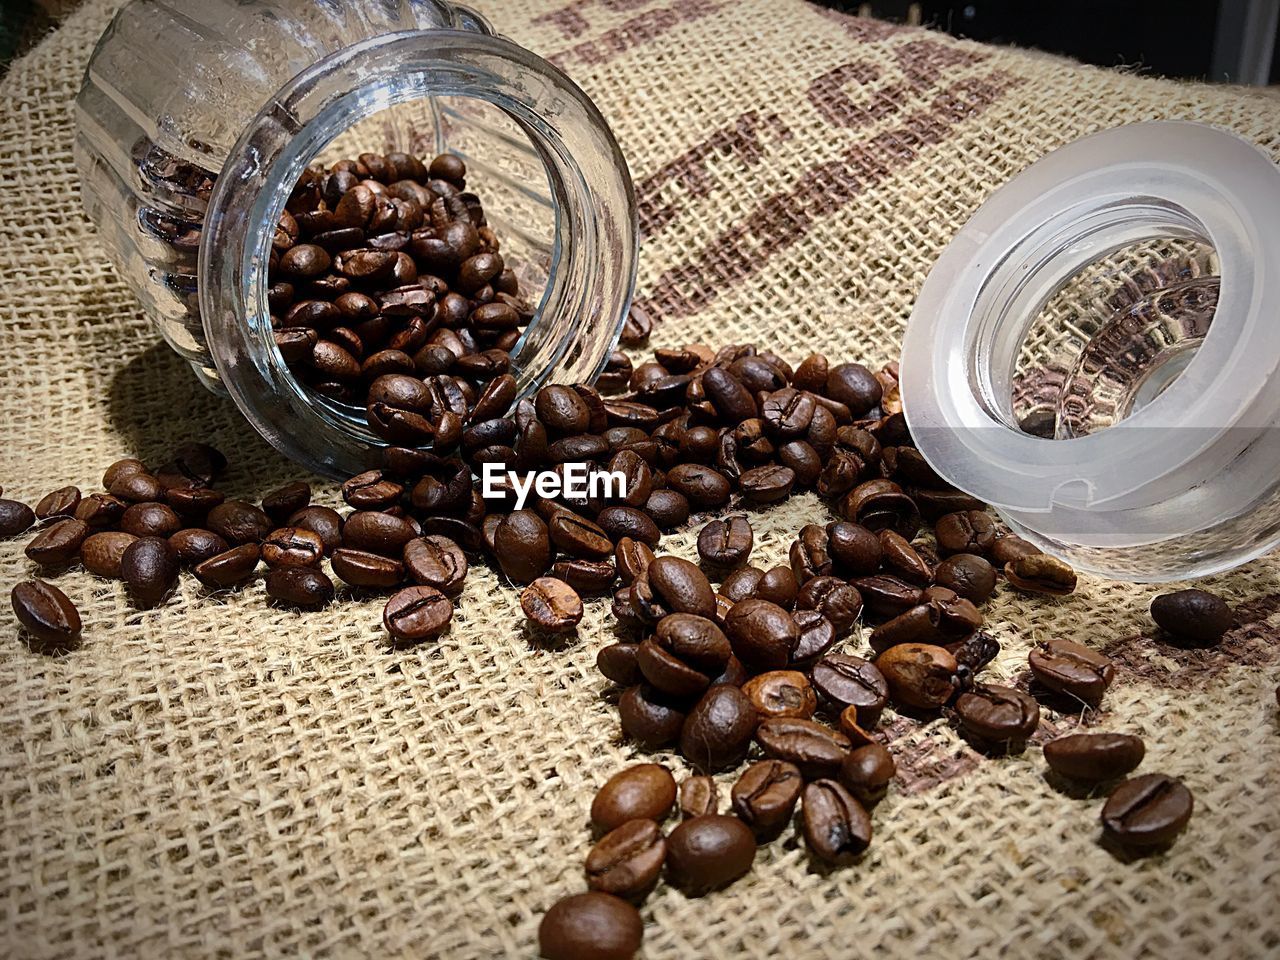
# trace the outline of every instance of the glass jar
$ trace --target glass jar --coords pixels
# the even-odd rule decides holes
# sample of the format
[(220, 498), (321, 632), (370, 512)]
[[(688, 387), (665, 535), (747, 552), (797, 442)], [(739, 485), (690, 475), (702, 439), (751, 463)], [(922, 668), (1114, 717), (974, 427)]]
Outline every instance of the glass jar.
[(945, 480), (994, 506), (1015, 532), (1082, 569), (1126, 580), (1159, 581), (1207, 575), (1257, 557), (1280, 543), (1280, 173), (1267, 155), (1243, 139), (1205, 125), (1166, 121), (1120, 127), (1068, 144), (1027, 169), (984, 203), (940, 257), (921, 291), (907, 330), (901, 365), (904, 411), (919, 450)]
[(405, 151), (420, 156), (451, 151), (461, 155), (484, 197), (486, 214), (537, 311), (511, 356), (522, 397), (547, 381), (590, 381), (600, 372), (616, 342), (629, 306), (636, 271), (637, 225), (632, 183), (617, 143), (594, 103), (556, 67), (494, 33), (479, 14), (444, 0), (344, 3), (329, 0), (134, 0), (117, 13), (92, 55), (77, 102), (76, 159), (85, 207), (113, 261), (165, 339), (211, 388), (228, 393), (252, 425), (277, 448), (311, 470), (340, 477), (366, 469), (381, 443), (364, 424), (363, 410), (328, 401), (295, 379), (274, 344), (267, 298), (267, 264), (277, 223), (293, 186), (309, 163), (372, 151)]

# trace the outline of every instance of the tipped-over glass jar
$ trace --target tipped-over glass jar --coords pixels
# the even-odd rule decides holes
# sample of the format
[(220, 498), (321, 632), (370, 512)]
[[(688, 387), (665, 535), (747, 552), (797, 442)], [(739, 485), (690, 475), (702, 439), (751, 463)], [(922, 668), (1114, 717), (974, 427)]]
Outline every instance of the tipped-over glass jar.
[(329, 400), (297, 381), (274, 344), (267, 292), (272, 239), (292, 189), (308, 165), (372, 150), (459, 154), (485, 193), (485, 213), (535, 310), (533, 319), (510, 354), (522, 397), (546, 381), (588, 382), (604, 367), (625, 319), (636, 275), (637, 229), (632, 182), (617, 143), (593, 102), (556, 67), (496, 34), (478, 14), (444, 0), (350, 3), (289, 0), (133, 0), (118, 13), (93, 53), (77, 103), (76, 157), (84, 204), (113, 261), (169, 344), (190, 363), (207, 386), (228, 392), (250, 423), (279, 450), (317, 472), (345, 476), (365, 468), (381, 442), (368, 430), (362, 409)]
[(994, 506), (1015, 532), (1084, 570), (1129, 580), (1158, 581), (1205, 575), (1254, 559), (1280, 542), (1280, 171), (1262, 151), (1232, 135), (1198, 123), (1141, 123), (1096, 134), (1055, 151), (1000, 189), (976, 212), (937, 262), (917, 300), (904, 345), (901, 384), (906, 417), (920, 451), (945, 480)]

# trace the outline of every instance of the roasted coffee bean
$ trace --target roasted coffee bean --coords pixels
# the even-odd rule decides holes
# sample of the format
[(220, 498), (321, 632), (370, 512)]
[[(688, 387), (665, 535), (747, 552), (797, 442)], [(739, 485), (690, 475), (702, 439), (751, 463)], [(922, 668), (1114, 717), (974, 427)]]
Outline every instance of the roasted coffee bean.
[(158, 500), (163, 494), (165, 489), (157, 478), (144, 472), (127, 473), (117, 478), (108, 489), (109, 493), (129, 503), (142, 503)]
[(648, 515), (638, 509), (624, 505), (613, 505), (602, 509), (596, 518), (596, 523), (604, 532), (607, 538), (615, 542), (625, 537), (644, 543), (652, 547), (657, 545), (661, 537), (660, 530)]
[(82, 521), (71, 518), (65, 518), (44, 528), (33, 538), (25, 549), (25, 555), (34, 562), (44, 567), (60, 567), (69, 564), (79, 556), (82, 546), (92, 529)]
[(864, 727), (859, 719), (857, 706), (849, 706), (840, 712), (838, 719), (838, 728), (849, 739), (852, 746), (856, 748), (872, 743), (877, 742), (868, 731), (870, 726)]
[(845, 654), (829, 654), (814, 664), (811, 673), (811, 681), (822, 703), (833, 712), (840, 712), (851, 706), (856, 707), (860, 725), (870, 728), (876, 725), (883, 710), (888, 703), (889, 691), (885, 677), (874, 664), (859, 657)]
[(399, 502), (404, 490), (401, 485), (386, 478), (380, 470), (371, 470), (353, 477), (344, 482), (341, 489), (344, 501), (357, 510), (383, 510), (394, 506)]
[(469, 567), (465, 554), (458, 544), (447, 537), (439, 535), (428, 535), (410, 540), (404, 547), (403, 554), (404, 567), (414, 581), (420, 585), (432, 586), (449, 597), (455, 597), (461, 592)]
[(745, 502), (757, 505), (776, 503), (790, 496), (795, 482), (795, 472), (786, 466), (775, 464), (756, 467), (744, 472), (738, 480), (739, 488)]
[(1179, 640), (1196, 645), (1210, 645), (1218, 642), (1232, 625), (1233, 617), (1230, 608), (1221, 597), (1200, 589), (1187, 589), (1157, 596), (1151, 603), (1150, 612), (1157, 625)]
[(733, 603), (753, 597), (760, 581), (763, 577), (764, 571), (757, 567), (742, 567), (727, 575), (722, 582), (720, 592)]
[(590, 889), (628, 898), (643, 896), (656, 884), (666, 857), (666, 842), (657, 823), (649, 819), (635, 819), (622, 824), (603, 836), (593, 847), (586, 858), (585, 869), (588, 885)]
[(615, 556), (618, 575), (624, 584), (629, 585), (639, 577), (645, 574), (654, 557), (652, 550), (645, 544), (623, 537), (618, 543)]
[(993, 547), (996, 537), (995, 523), (989, 514), (975, 510), (967, 510), (948, 514), (940, 518), (935, 525), (935, 533), (939, 549), (945, 554), (962, 553), (985, 554)]
[(670, 488), (685, 497), (692, 506), (701, 509), (710, 509), (721, 506), (729, 500), (732, 490), (729, 480), (723, 474), (708, 466), (684, 463), (674, 466), (667, 472), (666, 479)]
[(817, 404), (814, 395), (788, 387), (784, 387), (769, 394), (761, 405), (761, 416), (766, 432), (771, 436), (780, 440), (792, 439), (804, 435), (808, 430), (813, 419)]
[(547, 524), (548, 534), (552, 543), (559, 549), (571, 556), (584, 559), (602, 559), (609, 556), (613, 551), (613, 544), (603, 529), (595, 522), (564, 509), (551, 517)]
[(29, 506), (16, 500), (6, 499), (0, 499), (0, 537), (14, 537), (26, 531), (36, 522), (36, 515)]
[(261, 542), (273, 528), (269, 517), (257, 507), (244, 501), (230, 500), (213, 508), (209, 513), (206, 522), (207, 528), (211, 530), (233, 545)]
[(177, 582), (179, 568), (176, 555), (165, 538), (145, 535), (126, 547), (121, 557), (121, 575), (132, 597), (137, 603), (148, 606), (156, 605), (164, 598)]
[(702, 561), (710, 569), (716, 571), (730, 571), (747, 563), (754, 543), (753, 529), (745, 516), (735, 515), (722, 520), (713, 520), (703, 527), (697, 538), (697, 550)]
[(799, 631), (799, 637), (791, 652), (790, 663), (792, 667), (807, 667), (827, 652), (837, 639), (835, 628), (827, 618), (816, 610), (798, 610), (792, 615)]
[(546, 571), (552, 561), (552, 546), (545, 521), (530, 509), (516, 509), (494, 532), (494, 553), (503, 572), (514, 584), (526, 584), (537, 579)]
[(732, 654), (729, 643), (720, 629), (712, 620), (692, 614), (674, 613), (663, 618), (658, 624), (654, 636), (641, 643), (637, 658), (638, 666), (649, 683), (659, 690), (674, 696), (691, 696), (702, 692), (724, 668)]
[(118, 478), (131, 473), (146, 472), (146, 467), (141, 461), (135, 458), (123, 458), (112, 463), (105, 470), (102, 479), (102, 485), (104, 489), (109, 488)]
[(813, 487), (823, 467), (822, 457), (810, 443), (802, 440), (792, 440), (778, 447), (777, 454), (778, 461), (792, 470), (798, 487), (806, 489)]
[(633, 304), (624, 323), (620, 339), (621, 344), (625, 346), (634, 347), (643, 345), (648, 340), (653, 328), (653, 322), (648, 313)]
[(762, 719), (780, 717), (811, 718), (817, 707), (817, 698), (809, 681), (802, 672), (789, 670), (779, 670), (759, 674), (743, 685), (742, 690), (748, 697)]
[(1069, 565), (1058, 559), (1044, 554), (1033, 554), (1014, 559), (1004, 566), (1005, 575), (1011, 585), (1022, 591), (1062, 596), (1074, 592), (1077, 580), (1075, 572)]
[(614, 564), (606, 560), (595, 561), (591, 560), (568, 559), (554, 562), (550, 572), (552, 576), (567, 583), (580, 595), (597, 595), (607, 593), (613, 586), (616, 576), (616, 570)]
[(628, 687), (642, 682), (643, 678), (637, 660), (639, 644), (622, 642), (611, 644), (600, 649), (596, 659), (597, 667), (606, 678), (617, 684)]
[(820, 860), (836, 865), (846, 865), (854, 862), (869, 847), (872, 837), (872, 828), (870, 818), (858, 800), (836, 781), (831, 779), (819, 779), (805, 786), (801, 799), (803, 833), (809, 850)]
[(645, 748), (656, 749), (673, 744), (680, 738), (686, 716), (676, 702), (648, 686), (636, 685), (623, 692), (619, 699), (619, 716), (624, 734)]
[(11, 604), (19, 623), (29, 636), (31, 645), (36, 652), (51, 653), (65, 652), (75, 647), (80, 641), (82, 622), (76, 606), (58, 587), (38, 579), (19, 583), (11, 590)]
[(305, 609), (319, 608), (334, 597), (334, 588), (331, 580), (324, 574), (313, 567), (299, 566), (282, 566), (272, 570), (266, 575), (265, 588), (269, 598), (287, 606)]
[(622, 899), (606, 893), (593, 891), (567, 897), (554, 904), (543, 917), (538, 930), (539, 955), (547, 960), (630, 960), (640, 948), (643, 937), (643, 921), (634, 906)]
[(896, 764), (890, 751), (878, 743), (870, 743), (858, 747), (850, 752), (843, 761), (837, 778), (839, 783), (865, 807), (873, 806), (883, 798), (896, 774)]
[(342, 529), (342, 546), (378, 553), (397, 560), (401, 557), (406, 544), (419, 534), (414, 525), (404, 518), (381, 512), (369, 511), (358, 511), (347, 517)]
[(690, 505), (685, 495), (675, 490), (667, 489), (658, 489), (651, 493), (643, 508), (651, 517), (661, 530), (667, 531), (683, 525), (689, 519)]
[(34, 512), (36, 518), (42, 521), (50, 520), (56, 517), (72, 517), (81, 499), (81, 491), (76, 486), (65, 486), (45, 495), (36, 505)]
[(326, 555), (342, 544), (342, 533), (344, 522), (340, 514), (331, 508), (314, 505), (301, 508), (287, 517), (286, 525), (308, 530), (318, 535), (323, 543)]
[(754, 861), (756, 849), (755, 839), (750, 829), (738, 818), (719, 814), (711, 814), (682, 821), (667, 838), (667, 877), (671, 883), (689, 895), (697, 895), (725, 887), (749, 871)]
[(767, 756), (794, 764), (806, 779), (834, 776), (851, 746), (849, 740), (841, 733), (813, 720), (785, 717), (763, 719), (758, 725), (755, 736), (758, 743)]
[(1086, 733), (1063, 736), (1044, 745), (1045, 760), (1054, 772), (1071, 779), (1092, 783), (1114, 779), (1128, 774), (1140, 764), (1145, 754), (1145, 745), (1140, 738), (1130, 735), (1110, 733)]
[(676, 801), (676, 783), (667, 768), (658, 763), (641, 763), (626, 768), (613, 775), (599, 790), (593, 800), (590, 813), (592, 824), (597, 833), (607, 833), (631, 820), (644, 819), (660, 823), (668, 818)]
[(800, 590), (794, 574), (789, 566), (777, 566), (764, 571), (755, 587), (752, 598), (776, 604), (789, 612), (794, 608)]
[(826, 357), (816, 353), (810, 355), (796, 367), (792, 381), (792, 385), (798, 389), (815, 393), (819, 393), (825, 390), (829, 367), (829, 362)]
[(726, 369), (721, 367), (711, 367), (702, 374), (701, 382), (707, 398), (711, 403), (724, 421), (732, 425), (757, 416), (757, 407), (750, 391), (741, 381)]
[[(114, 526), (118, 523), (126, 508), (125, 502), (109, 494), (94, 493), (83, 497), (75, 512), (75, 517), (92, 527), (100, 529)], [(3, 502), (0, 502), (0, 523), (4, 515)]]
[(875, 376), (869, 369), (859, 363), (842, 363), (830, 368), (823, 390), (825, 396), (847, 406), (854, 417), (861, 417), (873, 409), (880, 403), (882, 396), (882, 388)]
[(826, 528), (817, 524), (808, 524), (802, 528), (799, 536), (791, 545), (789, 552), (790, 565), (798, 583), (802, 586), (815, 577), (832, 575), (834, 563), (829, 551), (829, 536)]
[(759, 718), (749, 698), (737, 686), (717, 685), (707, 691), (685, 718), (680, 734), (680, 749), (683, 756), (700, 771), (710, 773), (735, 765), (747, 753)]
[(840, 502), (839, 511), (844, 520), (859, 524), (875, 532), (885, 529), (891, 529), (910, 541), (919, 529), (920, 517), (919, 510), (914, 501), (890, 480), (878, 479), (864, 482), (850, 491)]
[[(123, 554), (126, 548), (137, 539), (134, 535), (115, 531), (104, 531), (87, 536), (80, 548), (80, 560), (85, 569), (97, 576), (113, 579), (120, 579)], [(178, 554), (180, 562), (182, 554)]]
[(747, 599), (735, 603), (726, 618), (725, 629), (736, 657), (750, 670), (757, 672), (782, 669), (787, 666), (791, 652), (798, 642), (799, 630), (794, 619), (785, 609), (771, 602), (757, 599)]
[(942, 627), (942, 609), (938, 603), (927, 602), (916, 605), (874, 628), (868, 640), (873, 651), (880, 654), (896, 645), (905, 643), (944, 644), (949, 639)]
[(121, 516), (119, 522), (120, 529), (137, 537), (159, 537), (166, 538), (181, 529), (183, 525), (180, 518), (172, 508), (165, 504), (156, 502), (132, 503)]
[(707, 577), (695, 564), (674, 556), (662, 555), (650, 562), (640, 583), (646, 581), (656, 600), (668, 611), (694, 614), (706, 618), (712, 618), (716, 611), (715, 594)]
[(908, 582), (927, 587), (933, 580), (933, 569), (907, 540), (892, 530), (881, 530), (879, 536), (882, 547), (883, 564), (886, 572)]
[(933, 572), (936, 584), (950, 589), (960, 596), (975, 604), (981, 604), (990, 597), (995, 588), (997, 576), (994, 567), (984, 558), (975, 554), (963, 553), (956, 553), (938, 565)]
[(587, 431), (590, 424), (590, 410), (586, 402), (571, 386), (550, 385), (540, 390), (535, 399), (535, 408), (538, 418), (548, 429), (563, 435), (581, 434)]
[(520, 596), (521, 606), (527, 618), (537, 627), (549, 633), (564, 633), (572, 631), (583, 618), (583, 605), (578, 595), (567, 583), (552, 577), (539, 577), (525, 587)]
[(1160, 773), (1144, 774), (1125, 781), (1112, 792), (1102, 809), (1101, 816), (1104, 834), (1108, 839), (1124, 847), (1140, 851), (1162, 848), (1171, 843), (1188, 825), (1194, 806), (1192, 794), (1180, 780)]
[(324, 545), (318, 534), (305, 529), (296, 527), (286, 527), (271, 531), (263, 541), (261, 547), (261, 558), (270, 567), (293, 566), (318, 566), (324, 554)]
[(453, 603), (443, 594), (431, 586), (412, 586), (398, 591), (387, 601), (383, 615), (383, 625), (394, 641), (402, 646), (436, 639), (448, 628), (453, 614)]
[(1039, 723), (1039, 707), (1034, 699), (1018, 690), (995, 684), (974, 684), (971, 689), (960, 694), (953, 708), (961, 729), (966, 735), (985, 745), (998, 746), (1022, 744), (1034, 733)]
[(838, 637), (845, 637), (853, 630), (863, 605), (861, 596), (856, 588), (833, 576), (819, 576), (809, 580), (799, 592), (796, 603), (800, 608), (817, 610), (830, 621)]
[(997, 537), (989, 552), (993, 563), (1002, 570), (1008, 563), (1023, 557), (1036, 555), (1042, 552), (1032, 544), (1021, 538), (1011, 534)]
[(757, 836), (768, 837), (779, 831), (790, 821), (804, 785), (800, 770), (791, 763), (775, 759), (768, 759), (749, 765), (731, 789), (731, 802), (734, 812)]
[(885, 575), (874, 575), (855, 579), (851, 582), (859, 591), (869, 612), (881, 617), (894, 617), (921, 603), (925, 599), (923, 589), (915, 585), (907, 583), (896, 577)]
[(702, 775), (690, 775), (681, 782), (678, 789), (678, 805), (682, 819), (715, 814), (718, 812), (718, 787), (713, 777)]
[(874, 663), (886, 679), (890, 699), (896, 706), (924, 710), (938, 709), (951, 698), (958, 666), (953, 656), (944, 648), (927, 644), (905, 643), (891, 647), (877, 657)]
[[(209, 530), (201, 528), (185, 528), (177, 531), (169, 536), (168, 540), (181, 567), (192, 567), (229, 549), (229, 544), (221, 537)], [(85, 549), (91, 545), (87, 540), (82, 552), (82, 561), (85, 561)], [(111, 541), (102, 541), (104, 549)]]
[(255, 570), (260, 558), (260, 547), (255, 542), (234, 547), (197, 564), (192, 571), (200, 582), (211, 588), (226, 588), (234, 586), (246, 580)]
[[(342, 547), (333, 551), (331, 562), (333, 573), (344, 582), (352, 586), (374, 589), (390, 589), (398, 586), (405, 580), (405, 566), (400, 561), (371, 552)], [(267, 547), (264, 543), (263, 552), (267, 553)]]
[(1082, 644), (1061, 637), (1039, 642), (1029, 655), (1029, 665), (1036, 680), (1051, 690), (1073, 697), (1096, 708), (1115, 676), (1114, 664), (1109, 658)]
[(955, 657), (958, 665), (957, 682), (962, 688), (968, 688), (976, 674), (993, 661), (1000, 651), (1000, 644), (993, 637), (981, 632), (975, 632), (961, 641), (944, 645), (946, 649)]

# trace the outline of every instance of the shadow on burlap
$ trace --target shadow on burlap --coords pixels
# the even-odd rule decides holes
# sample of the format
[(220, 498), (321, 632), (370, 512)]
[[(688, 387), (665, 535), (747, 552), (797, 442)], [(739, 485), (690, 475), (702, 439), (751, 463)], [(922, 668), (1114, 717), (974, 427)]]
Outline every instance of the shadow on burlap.
[[(77, 654), (52, 661), (27, 652), (6, 609), (0, 616), (0, 954), (37, 957), (355, 955), (477, 957), (532, 955), (538, 917), (556, 898), (581, 889), (588, 803), (595, 787), (637, 753), (622, 740), (593, 657), (610, 633), (598, 602), (566, 649), (548, 650), (520, 631), (516, 595), (484, 567), (469, 578), (451, 633), (437, 645), (398, 654), (384, 649), (377, 601), (350, 601), (306, 617), (266, 607), (258, 583), (240, 593), (206, 598), (190, 577), (160, 610), (134, 612), (119, 587), (73, 572), (56, 578), (84, 611), (86, 643)], [(477, 3), (507, 34), (561, 64), (599, 102), (631, 159), (645, 233), (639, 296), (664, 322), (654, 342), (762, 340), (794, 359), (813, 349), (878, 364), (893, 357), (914, 296), (942, 247), (989, 191), (1056, 145), (1121, 122), (1176, 116), (1227, 125), (1280, 157), (1278, 103), (1241, 91), (1160, 82), (828, 15), (795, 0), (546, 0), (517, 4)], [(992, 673), (1015, 682), (1035, 639), (1068, 635), (1117, 655), (1123, 674), (1097, 726), (1146, 736), (1145, 767), (1185, 778), (1198, 802), (1189, 831), (1166, 855), (1124, 863), (1098, 845), (1098, 800), (1068, 798), (1047, 784), (1038, 748), (999, 761), (978, 758), (941, 722), (922, 728), (888, 717), (902, 783), (875, 812), (876, 843), (858, 866), (817, 872), (789, 834), (762, 849), (752, 875), (722, 893), (695, 900), (663, 887), (646, 901), (646, 957), (813, 956), (1261, 957), (1280, 949), (1280, 774), (1276, 723), (1278, 563), (1269, 558), (1210, 583), (1238, 606), (1241, 622), (1219, 651), (1185, 655), (1151, 638), (1145, 610), (1154, 590), (1086, 579), (1075, 597), (1046, 603), (1001, 593), (987, 611), (1004, 651)], [(0, 82), (0, 384), (0, 483), (26, 501), (67, 482), (93, 489), (105, 463), (130, 453), (153, 458), (187, 436), (211, 441), (230, 454), (229, 492), (252, 497), (295, 472), (244, 426), (229, 403), (206, 395), (150, 331), (82, 219), (73, 183), (70, 101), (108, 7), (91, 2)], [(757, 563), (778, 563), (801, 523), (826, 517), (825, 508), (807, 495), (758, 518)], [(0, 546), (4, 585), (30, 574), (18, 540)], [(1047, 712), (1046, 731), (1067, 730), (1077, 718)], [(691, 555), (688, 533), (671, 548)]]

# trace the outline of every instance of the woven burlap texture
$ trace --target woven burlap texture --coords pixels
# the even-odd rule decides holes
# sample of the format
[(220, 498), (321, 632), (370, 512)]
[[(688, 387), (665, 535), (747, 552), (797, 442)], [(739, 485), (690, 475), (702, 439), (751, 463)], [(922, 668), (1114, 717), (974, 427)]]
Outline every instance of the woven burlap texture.
[[(559, 897), (582, 889), (592, 791), (638, 753), (624, 741), (593, 657), (610, 636), (604, 606), (593, 602), (575, 639), (555, 649), (522, 632), (515, 592), (482, 566), (470, 576), (451, 631), (440, 643), (401, 653), (385, 649), (377, 600), (345, 600), (316, 615), (270, 609), (257, 583), (240, 593), (207, 598), (189, 577), (159, 610), (135, 612), (120, 587), (73, 570), (56, 578), (84, 612), (84, 648), (57, 660), (27, 650), (5, 605), (0, 633), (0, 954), (17, 957), (532, 956), (539, 916)], [(662, 321), (656, 344), (759, 340), (795, 359), (813, 349), (878, 364), (894, 357), (913, 299), (939, 252), (985, 195), (1050, 149), (1094, 130), (1148, 118), (1190, 118), (1233, 128), (1280, 158), (1278, 102), (1242, 91), (1169, 83), (827, 14), (798, 0), (487, 0), (477, 4), (509, 36), (557, 62), (593, 96), (616, 130), (636, 179), (645, 234), (638, 295)], [(1197, 798), (1189, 831), (1168, 853), (1129, 863), (1099, 846), (1098, 798), (1071, 797), (1049, 785), (1038, 747), (1007, 759), (980, 759), (941, 721), (924, 727), (887, 717), (901, 782), (874, 814), (876, 841), (863, 863), (833, 872), (814, 868), (790, 833), (761, 848), (754, 871), (726, 891), (694, 900), (663, 886), (645, 902), (645, 957), (1260, 957), (1280, 950), (1280, 757), (1274, 688), (1279, 680), (1277, 559), (1265, 559), (1208, 583), (1236, 605), (1239, 623), (1217, 650), (1185, 654), (1153, 638), (1146, 608), (1154, 590), (1085, 578), (1074, 597), (1049, 603), (1000, 592), (986, 613), (1004, 647), (992, 675), (1023, 683), (1028, 647), (1042, 637), (1069, 636), (1115, 655), (1121, 675), (1096, 726), (1145, 736), (1149, 769), (1183, 777)], [(254, 435), (229, 402), (209, 396), (152, 333), (81, 217), (71, 156), (71, 101), (109, 5), (91, 1), (0, 82), (0, 412), (0, 479), (7, 494), (30, 501), (64, 482), (95, 490), (103, 465), (125, 454), (158, 459), (174, 442), (197, 437), (222, 447), (232, 460), (226, 488), (253, 497), (297, 473)], [(828, 514), (808, 495), (757, 517), (756, 563), (779, 563), (796, 529)], [(0, 545), (4, 587), (31, 574), (19, 540)], [(1070, 729), (1078, 718), (1046, 712), (1046, 732)], [(670, 550), (691, 556), (692, 535), (671, 538)]]

